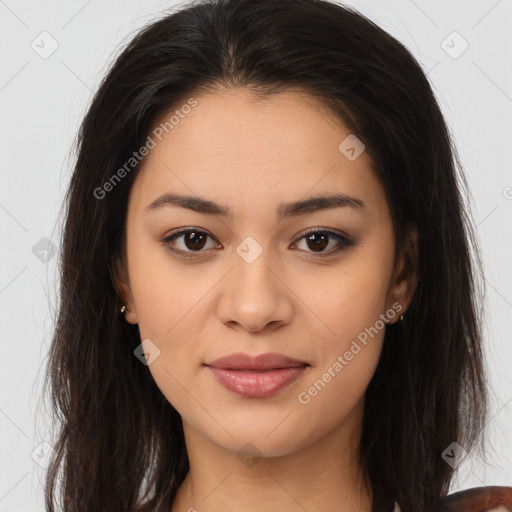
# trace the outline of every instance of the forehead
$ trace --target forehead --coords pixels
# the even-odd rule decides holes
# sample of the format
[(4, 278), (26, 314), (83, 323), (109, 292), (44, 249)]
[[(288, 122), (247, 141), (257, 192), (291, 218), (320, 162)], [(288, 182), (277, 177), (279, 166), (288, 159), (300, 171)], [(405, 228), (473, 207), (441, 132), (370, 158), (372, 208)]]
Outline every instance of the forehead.
[[(372, 161), (364, 151), (354, 160), (349, 160), (338, 146), (352, 134), (341, 120), (317, 99), (302, 92), (288, 91), (262, 98), (256, 96), (246, 89), (231, 89), (194, 96), (196, 104), (193, 108), (182, 109), (176, 104), (158, 119), (151, 132), (160, 127), (160, 140), (152, 134), (156, 145), (145, 158), (135, 184), (147, 204), (158, 194), (170, 191), (191, 193), (215, 199), (224, 204), (238, 203), (240, 207), (246, 208), (260, 204), (262, 199), (278, 202), (295, 200), (306, 195), (338, 192), (354, 196), (366, 196), (365, 202), (380, 209), (384, 195), (372, 168)], [(167, 129), (162, 129), (174, 113), (173, 124), (167, 123)]]
[[(276, 157), (283, 158), (283, 151), (288, 150), (286, 156), (289, 161), (319, 150), (350, 133), (342, 121), (317, 99), (303, 92), (297, 91), (286, 91), (270, 95), (264, 98), (254, 95), (249, 89), (237, 88), (235, 89), (223, 89), (195, 97), (196, 106), (178, 119), (174, 116), (175, 125), (162, 138), (163, 144), (159, 144), (161, 150), (168, 144), (174, 146), (184, 143), (197, 149), (201, 155), (231, 157), (237, 159), (255, 157), (259, 159)], [(172, 113), (181, 110), (179, 103), (159, 118), (155, 125), (162, 126), (171, 117)], [(187, 103), (184, 99), (182, 107)]]

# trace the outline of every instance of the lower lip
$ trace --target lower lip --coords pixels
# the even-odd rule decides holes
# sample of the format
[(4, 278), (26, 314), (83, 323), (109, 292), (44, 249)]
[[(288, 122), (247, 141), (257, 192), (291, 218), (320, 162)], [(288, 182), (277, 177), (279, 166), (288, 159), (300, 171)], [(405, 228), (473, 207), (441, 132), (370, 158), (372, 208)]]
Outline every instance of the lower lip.
[(298, 379), (306, 368), (306, 366), (299, 367), (276, 369), (265, 371), (235, 370), (231, 370), (208, 367), (212, 372), (219, 383), (229, 390), (243, 397), (256, 398), (263, 398), (271, 396)]

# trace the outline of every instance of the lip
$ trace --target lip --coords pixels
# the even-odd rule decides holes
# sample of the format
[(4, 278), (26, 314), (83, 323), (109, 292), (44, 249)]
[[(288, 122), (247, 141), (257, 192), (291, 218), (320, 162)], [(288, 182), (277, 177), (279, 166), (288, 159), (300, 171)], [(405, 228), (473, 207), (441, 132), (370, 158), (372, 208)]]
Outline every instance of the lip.
[(217, 359), (209, 363), (205, 363), (206, 366), (222, 369), (237, 370), (263, 370), (289, 368), (300, 367), (308, 364), (306, 362), (297, 360), (278, 353), (266, 353), (255, 356), (240, 352), (237, 352)]
[(277, 353), (268, 353), (253, 357), (244, 353), (235, 353), (205, 364), (213, 374), (219, 383), (228, 390), (241, 396), (251, 398), (265, 398), (275, 394), (285, 387), (298, 380), (309, 364)]

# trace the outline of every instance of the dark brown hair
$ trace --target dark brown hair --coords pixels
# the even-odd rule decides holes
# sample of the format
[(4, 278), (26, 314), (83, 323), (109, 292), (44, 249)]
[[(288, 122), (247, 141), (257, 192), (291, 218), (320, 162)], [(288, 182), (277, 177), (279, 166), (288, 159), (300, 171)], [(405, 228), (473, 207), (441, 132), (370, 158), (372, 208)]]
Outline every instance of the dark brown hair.
[(81, 126), (77, 140), (77, 159), (67, 195), (61, 254), (59, 308), (45, 382), (59, 429), (46, 482), (46, 509), (53, 512), (58, 505), (68, 512), (168, 511), (189, 467), (180, 416), (159, 390), (148, 369), (133, 354), (141, 341), (137, 326), (127, 324), (119, 313), (120, 301), (114, 285), (113, 266), (122, 246), (128, 195), (140, 165), (135, 166), (104, 198), (95, 193), (144, 144), (157, 118), (187, 98), (218, 87), (243, 87), (263, 96), (293, 89), (305, 90), (333, 112), (363, 141), (386, 192), (395, 230), (397, 255), (409, 225), (418, 227), (419, 243), (415, 266), (419, 282), (405, 321), (387, 327), (381, 359), (367, 390), (360, 451), (361, 466), (374, 495), (374, 510), (391, 510), (393, 501), (398, 501), (403, 512), (431, 510), (440, 496), (447, 494), (454, 470), (441, 455), (453, 441), (470, 451), (481, 437), (488, 409), (481, 346), (481, 310), (476, 265), (481, 265), (471, 219), (462, 198), (469, 193), (450, 135), (426, 75), (408, 50), (399, 42), (355, 10), (321, 0), (221, 0), (190, 3), (143, 28), (115, 60), (96, 93)]

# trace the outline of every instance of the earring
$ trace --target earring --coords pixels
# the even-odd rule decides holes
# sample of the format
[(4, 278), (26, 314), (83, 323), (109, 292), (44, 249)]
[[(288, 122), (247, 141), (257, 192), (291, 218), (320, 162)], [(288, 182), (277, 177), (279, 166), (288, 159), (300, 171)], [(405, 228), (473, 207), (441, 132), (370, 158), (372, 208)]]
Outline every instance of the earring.
[(126, 305), (123, 305), (120, 309), (121, 314), (125, 314), (127, 310), (127, 309)]
[(400, 321), (404, 322), (405, 320), (403, 313), (400, 317)]

